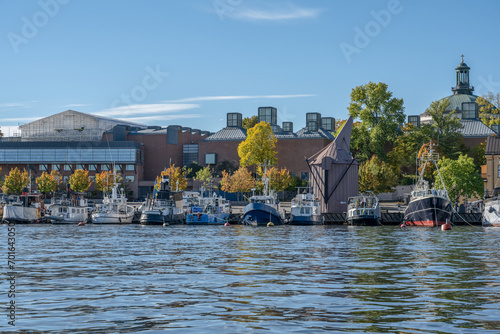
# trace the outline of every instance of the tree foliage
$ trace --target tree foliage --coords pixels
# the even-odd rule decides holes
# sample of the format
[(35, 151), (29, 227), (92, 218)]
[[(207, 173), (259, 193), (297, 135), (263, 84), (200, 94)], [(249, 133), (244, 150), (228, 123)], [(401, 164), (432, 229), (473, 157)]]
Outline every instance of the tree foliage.
[[(95, 176), (96, 180), (96, 188), (98, 191), (102, 191), (108, 193), (109, 193), (114, 186), (115, 184), (115, 176), (113, 172), (114, 171), (102, 171), (101, 173), (97, 173)], [(121, 182), (122, 178), (121, 175), (115, 172), (116, 174), (116, 181), (117, 183)]]
[(213, 171), (210, 166), (208, 166), (202, 169), (197, 172), (195, 178), (194, 176), (194, 180), (197, 180), (201, 182), (203, 188), (207, 189), (207, 188), (209, 185), (210, 181), (213, 177)]
[(494, 94), (492, 91), (482, 97), (478, 97), (475, 102), (478, 104), (479, 116), (483, 123), (489, 126), (496, 124), (500, 124), (500, 93)]
[(240, 192), (249, 192), (253, 188), (254, 188), (256, 183), (250, 172), (244, 167), (240, 167), (232, 176), (228, 173), (224, 171), (223, 174), (223, 178), (221, 182), (222, 186), (221, 190), (233, 193)]
[[(453, 160), (448, 158), (443, 158), (437, 163), (445, 186), (448, 191), (449, 196), (452, 201), (458, 202), (460, 197), (471, 197), (482, 198), (484, 194), (484, 182), (480, 174), (477, 170), (472, 158), (465, 155), (460, 154), (457, 160)], [(434, 173), (436, 188), (443, 188), (437, 169)]]
[(232, 162), (228, 160), (224, 160), (220, 162), (215, 166), (214, 171), (216, 175), (222, 177), (223, 175), (223, 171), (225, 171), (229, 173), (229, 174), (233, 174), (238, 168), (237, 165), (235, 161)]
[(254, 127), (258, 122), (258, 116), (256, 115), (253, 116), (244, 118), (242, 122), (242, 124), (243, 128), (247, 130)]
[(21, 194), (22, 190), (30, 185), (30, 178), (25, 168), (22, 173), (16, 166), (15, 168), (10, 170), (9, 174), (5, 176), (5, 179), (3, 188), (4, 192), (11, 194)]
[(38, 185), (38, 190), (43, 194), (45, 194), (56, 191), (58, 185), (62, 183), (62, 179), (59, 172), (56, 170), (52, 170), (50, 174), (44, 171), (41, 176), (36, 179), (37, 187)]
[(88, 174), (89, 174), (89, 171), (86, 171), (81, 169), (77, 169), (69, 178), (69, 183), (71, 190), (78, 193), (82, 193), (88, 190), (88, 189), (92, 183), (91, 179)]
[(175, 163), (168, 168), (161, 172), (161, 176), (165, 175), (169, 177), (171, 188), (175, 191), (181, 191), (186, 189), (187, 187), (186, 171), (179, 167), (175, 167)]
[(371, 159), (361, 164), (359, 168), (359, 192), (372, 191), (377, 194), (380, 193), (392, 191), (397, 184), (398, 178), (397, 174), (389, 164), (381, 161), (375, 154)]
[(277, 140), (273, 133), (271, 125), (263, 121), (254, 126), (254, 127), (248, 130), (246, 140), (240, 143), (238, 147), (238, 154), (240, 158), (240, 165), (244, 167), (254, 165), (267, 164), (274, 165), (277, 161), (275, 148)]
[(279, 169), (275, 167), (272, 167), (266, 170), (266, 175), (269, 181), (269, 186), (270, 190), (274, 190), (276, 192), (281, 191), (287, 189), (290, 184), (292, 180), (288, 170), (284, 168)]
[(433, 121), (431, 125), (433, 130), (432, 135), (432, 139), (436, 141), (439, 148), (443, 155), (449, 158), (456, 158), (460, 153), (460, 151), (465, 149), (462, 143), (462, 136), (460, 132), (462, 126), (459, 119), (455, 116), (454, 111), (446, 111), (450, 103), (448, 99), (444, 99), (432, 102), (426, 111), (431, 117)]
[[(388, 86), (384, 83), (370, 83), (354, 88), (351, 93), (351, 101), (348, 110), (350, 115), (354, 118), (358, 118), (362, 121), (358, 126), (358, 131), (364, 135), (368, 134), (365, 140), (368, 145), (359, 156), (360, 160), (369, 158), (371, 154), (375, 154), (384, 160), (386, 153), (386, 145), (396, 139), (399, 134), (398, 129), (405, 119), (403, 99), (394, 98), (392, 92), (388, 91)], [(364, 147), (364, 143), (354, 143), (358, 150)], [(352, 139), (356, 138), (353, 130)]]

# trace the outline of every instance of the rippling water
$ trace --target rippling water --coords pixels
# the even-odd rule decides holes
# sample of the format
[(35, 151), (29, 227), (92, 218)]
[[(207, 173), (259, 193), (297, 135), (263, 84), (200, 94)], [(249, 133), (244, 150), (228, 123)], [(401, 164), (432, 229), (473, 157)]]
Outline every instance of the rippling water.
[[(500, 229), (475, 227), (456, 227), (451, 231), (426, 228), (320, 226), (309, 227), (281, 226), (258, 228), (243, 226), (93, 226), (17, 225), (16, 230), (17, 311), (16, 330), (62, 333), (88, 332), (101, 333), (161, 333), (166, 331), (185, 333), (317, 333), (321, 332), (438, 333), (500, 333)], [(2, 252), (7, 253), (7, 226), (2, 226)], [(0, 325), (1, 332), (12, 331), (4, 315)], [(3, 284), (2, 305), (7, 303), (7, 286)]]

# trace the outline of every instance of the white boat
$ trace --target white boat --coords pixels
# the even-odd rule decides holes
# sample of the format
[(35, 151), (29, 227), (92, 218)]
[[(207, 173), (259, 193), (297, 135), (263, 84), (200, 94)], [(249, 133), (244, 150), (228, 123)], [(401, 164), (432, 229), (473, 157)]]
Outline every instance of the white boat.
[(140, 223), (143, 225), (162, 225), (179, 224), (183, 222), (184, 218), (184, 211), (182, 205), (182, 201), (176, 201), (176, 197), (181, 197), (181, 193), (171, 193), (169, 185), (169, 180), (167, 176), (163, 176), (161, 181), (160, 190), (151, 195), (141, 207), (142, 211), (140, 218)]
[(134, 207), (127, 204), (127, 199), (125, 195), (121, 193), (118, 193), (118, 186), (116, 182), (112, 189), (112, 195), (107, 194), (106, 193), (102, 204), (97, 204), (96, 209), (91, 215), (91, 221), (96, 224), (127, 224), (132, 223), (134, 215)]
[(41, 194), (36, 194), (28, 193), (24, 192), (22, 196), (15, 196), (13, 200), (8, 203), (4, 205), (3, 210), (2, 222), (27, 223), (41, 223), (46, 222), (43, 212), (43, 205), (41, 201)]
[(310, 187), (298, 187), (297, 190), (297, 195), (292, 199), (291, 204), (291, 217), (289, 223), (291, 225), (318, 225), (323, 224), (323, 217), (321, 211), (321, 206), (319, 200), (315, 198)]
[(493, 197), (484, 201), (484, 209), (482, 215), (482, 226), (487, 227), (500, 227), (500, 197)]
[(348, 225), (361, 226), (376, 226), (380, 225), (381, 216), (380, 209), (380, 205), (377, 196), (371, 192), (367, 192), (369, 193), (359, 195), (348, 198), (348, 206), (346, 220)]
[(221, 196), (217, 196), (215, 193), (210, 197), (198, 197), (198, 203), (194, 205), (190, 206), (189, 210), (186, 215), (186, 224), (191, 225), (222, 225), (229, 221), (228, 220), (231, 212), (230, 202)]
[(69, 199), (52, 200), (54, 201), (47, 208), (46, 218), (50, 220), (54, 224), (62, 224), (85, 223), (87, 222), (89, 218), (88, 205), (87, 200), (83, 196)]

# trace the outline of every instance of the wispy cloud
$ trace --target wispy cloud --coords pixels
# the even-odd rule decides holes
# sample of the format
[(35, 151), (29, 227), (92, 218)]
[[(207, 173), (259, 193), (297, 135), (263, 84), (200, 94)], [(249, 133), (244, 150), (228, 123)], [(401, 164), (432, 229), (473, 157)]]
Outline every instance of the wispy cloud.
[(97, 115), (108, 117), (118, 116), (122, 117), (126, 116), (145, 115), (143, 117), (148, 114), (169, 113), (174, 113), (180, 111), (184, 111), (201, 107), (197, 104), (164, 103), (158, 104), (139, 104), (123, 106), (112, 108), (107, 109), (94, 113)]
[(16, 102), (0, 103), (0, 108), (30, 108), (34, 106), (32, 105), (38, 101), (30, 101), (28, 102)]
[(312, 94), (297, 94), (293, 95), (244, 95), (222, 96), (206, 96), (186, 98), (176, 100), (168, 101), (164, 102), (175, 103), (199, 102), (208, 101), (214, 101), (235, 100), (258, 99), (282, 99), (293, 98), (312, 97), (317, 96)]
[(23, 117), (19, 117), (15, 118), (1, 118), (0, 121), (2, 123), (6, 123), (10, 122), (17, 123), (21, 123), (34, 121), (41, 118), (42, 117), (27, 117), (21, 118)]
[(254, 2), (252, 5), (243, 4), (239, 6), (235, 6), (232, 10), (225, 13), (226, 16), (233, 19), (251, 21), (288, 21), (302, 19), (313, 19), (319, 16), (323, 10), (318, 8), (310, 8), (302, 7), (289, 3), (282, 4), (270, 3), (262, 3), (256, 6)]

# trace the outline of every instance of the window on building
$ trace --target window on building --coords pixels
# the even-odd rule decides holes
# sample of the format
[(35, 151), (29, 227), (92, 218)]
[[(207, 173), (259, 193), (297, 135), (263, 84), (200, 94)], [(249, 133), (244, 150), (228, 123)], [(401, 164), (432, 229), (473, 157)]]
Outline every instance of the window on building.
[(415, 116), (408, 116), (408, 123), (413, 125), (415, 127), (419, 128), (420, 126), (420, 116), (416, 115), (417, 116), (413, 115)]
[(466, 102), (462, 103), (462, 119), (477, 119), (477, 104), (474, 102)]
[(332, 117), (323, 117), (325, 118), (321, 118), (321, 128), (325, 130), (326, 131), (331, 132), (335, 131), (335, 119)]
[(47, 171), (48, 169), (48, 165), (44, 164), (40, 164), (39, 167), (39, 171)]
[(101, 171), (106, 171), (110, 170), (110, 169), (109, 165), (105, 164), (102, 164), (101, 167)]
[(500, 177), (500, 163), (498, 166), (498, 177)]
[(230, 127), (241, 127), (242, 125), (242, 114), (238, 113), (228, 113), (227, 116), (227, 126)]
[(283, 132), (287, 132), (289, 133), (293, 132), (293, 123), (291, 122), (283, 122), (282, 125)]
[(52, 170), (60, 171), (60, 165), (58, 164), (52, 164), (51, 169)]
[(186, 166), (194, 162), (199, 164), (198, 155), (198, 144), (184, 144), (183, 147), (183, 166)]
[(205, 156), (205, 164), (208, 165), (215, 165), (217, 163), (216, 158), (216, 153), (207, 153)]
[(306, 125), (309, 131), (318, 131), (319, 127), (321, 123), (321, 114), (317, 113), (307, 113), (306, 116)]
[(89, 164), (88, 170), (91, 171), (97, 171), (97, 165), (93, 164)]
[(125, 176), (125, 181), (131, 183), (133, 183), (135, 179), (135, 176)]
[(258, 112), (258, 120), (259, 122), (263, 121), (273, 125), (277, 124), (277, 109), (272, 107), (259, 107)]
[(135, 165), (128, 165), (130, 164), (126, 165), (126, 170), (129, 171), (135, 171)]
[(65, 164), (64, 167), (64, 171), (72, 171), (72, 165)]
[(301, 179), (303, 180), (307, 180), (305, 181), (309, 180), (309, 173), (307, 172), (301, 172)]
[(85, 166), (82, 164), (78, 164), (76, 168), (76, 169), (85, 170)]

